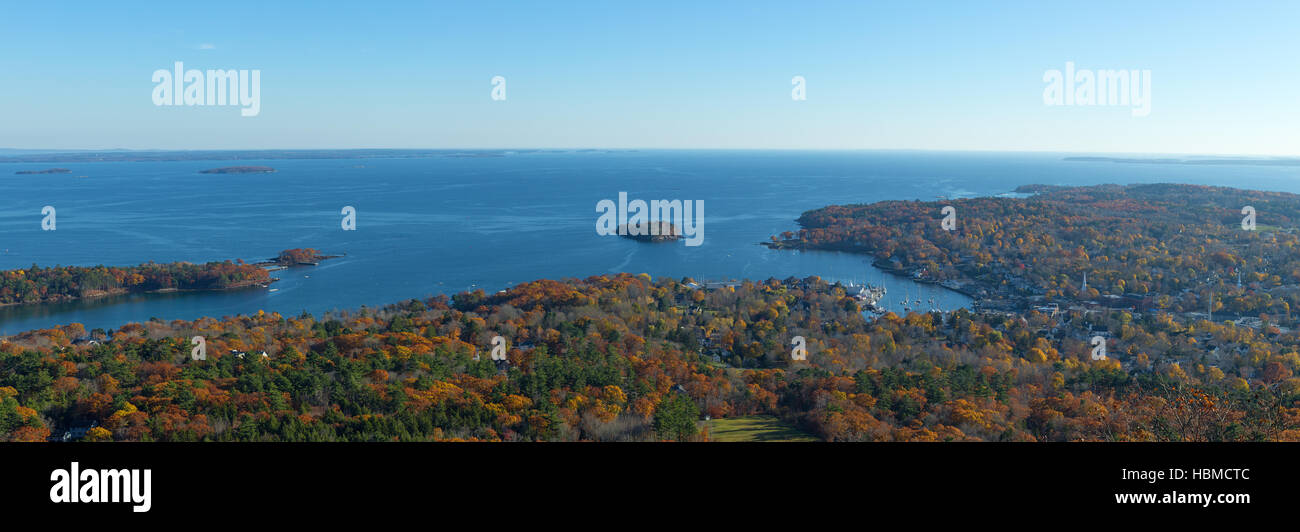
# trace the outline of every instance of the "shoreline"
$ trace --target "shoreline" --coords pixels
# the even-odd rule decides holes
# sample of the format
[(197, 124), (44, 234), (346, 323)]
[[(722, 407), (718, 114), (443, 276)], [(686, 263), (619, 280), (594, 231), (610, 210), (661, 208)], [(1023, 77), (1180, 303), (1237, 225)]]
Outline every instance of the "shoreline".
[(774, 250), (782, 250), (839, 252), (866, 257), (870, 257), (869, 264), (885, 273), (916, 283), (937, 286), (972, 299), (973, 304), (981, 301), (980, 297), (963, 289), (945, 285), (943, 281), (914, 277), (904, 269), (892, 267), (883, 263), (869, 251), (859, 247), (849, 246), (838, 246), (816, 247), (788, 245), (784, 243), (797, 241), (783, 241), (781, 242), (759, 242), (759, 244)]

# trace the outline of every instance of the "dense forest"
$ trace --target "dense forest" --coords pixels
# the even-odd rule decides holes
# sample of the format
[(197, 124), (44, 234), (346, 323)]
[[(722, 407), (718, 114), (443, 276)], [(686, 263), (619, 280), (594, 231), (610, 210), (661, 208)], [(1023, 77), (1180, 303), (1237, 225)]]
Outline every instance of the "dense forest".
[(33, 265), (29, 268), (0, 272), (0, 304), (42, 303), (108, 295), (169, 290), (217, 290), (243, 287), (272, 282), (265, 268), (238, 261), (199, 263), (180, 262), (163, 264), (151, 263), (128, 267), (95, 266), (91, 267), (64, 266), (48, 267)]
[[(746, 282), (738, 286), (706, 290), (691, 281), (622, 274), (577, 280), (529, 282), (495, 295), (479, 291), (323, 316), (266, 314), (191, 321), (152, 321), (88, 333), (99, 342), (74, 342), (86, 333), (80, 325), (23, 333), (0, 342), (0, 438), (37, 441), (71, 432), (88, 440), (155, 441), (708, 440), (704, 419), (763, 414), (777, 417), (827, 441), (1221, 441), (1300, 439), (1300, 367), (1300, 336), (1187, 318), (1164, 312), (973, 313), (965, 310), (867, 319), (843, 287), (814, 278)], [(1087, 339), (1103, 328), (1110, 331), (1108, 358), (1094, 360)], [(792, 337), (807, 338), (807, 360), (791, 359)], [(206, 360), (195, 360), (193, 337), (206, 340)], [(496, 336), (504, 338), (504, 361), (491, 356)]]

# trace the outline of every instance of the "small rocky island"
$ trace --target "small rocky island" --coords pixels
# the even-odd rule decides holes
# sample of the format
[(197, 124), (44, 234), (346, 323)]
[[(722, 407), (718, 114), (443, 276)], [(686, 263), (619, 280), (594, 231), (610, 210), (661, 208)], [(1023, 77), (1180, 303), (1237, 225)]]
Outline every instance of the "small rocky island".
[(308, 265), (315, 266), (324, 260), (341, 257), (343, 255), (326, 255), (313, 248), (295, 248), (281, 251), (279, 256), (257, 264), (275, 267), (281, 269), (293, 266)]
[(233, 166), (204, 170), (200, 171), (201, 174), (241, 174), (264, 173), (271, 173), (276, 172), (276, 169), (264, 166)]
[[(676, 241), (683, 238), (682, 231), (671, 223), (665, 222), (652, 222), (647, 224), (623, 225), (618, 227), (618, 234), (623, 237), (638, 241), (655, 243)], [(638, 234), (632, 234), (631, 229), (638, 229)], [(657, 231), (652, 231), (655, 224), (658, 225)]]
[(71, 170), (66, 168), (49, 168), (51, 169), (39, 170), (31, 170), (17, 171), (15, 175), (28, 175), (51, 174), (66, 174), (71, 173)]

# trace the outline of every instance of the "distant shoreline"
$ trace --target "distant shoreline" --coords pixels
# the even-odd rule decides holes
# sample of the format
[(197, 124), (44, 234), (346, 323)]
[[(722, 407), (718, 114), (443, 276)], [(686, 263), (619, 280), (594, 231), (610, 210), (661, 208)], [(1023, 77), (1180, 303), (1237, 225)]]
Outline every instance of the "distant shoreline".
[(722, 152), (742, 154), (771, 153), (851, 153), (957, 155), (985, 156), (996, 155), (1045, 157), (1067, 162), (1108, 162), (1141, 164), (1300, 166), (1300, 155), (1243, 154), (1239, 155), (1207, 154), (1162, 154), (1102, 155), (1097, 152), (1074, 152), (1054, 150), (966, 150), (925, 148), (816, 149), (772, 148), (574, 148), (519, 147), (515, 148), (343, 148), (321, 149), (180, 149), (170, 150), (148, 149), (109, 149), (99, 150), (77, 149), (34, 149), (0, 148), (0, 163), (168, 162), (189, 161), (408, 159), (435, 158), (493, 158), (530, 154), (582, 154), (601, 153), (684, 152), (689, 153)]
[(1300, 166), (1300, 158), (1279, 157), (1275, 158), (1228, 158), (1220, 157), (1192, 158), (1167, 158), (1153, 157), (1147, 158), (1135, 157), (1075, 156), (1062, 158), (1065, 162), (1103, 162), (1137, 164), (1204, 165), (1240, 165), (1263, 166)]
[(71, 173), (71, 170), (66, 168), (49, 168), (51, 169), (39, 170), (24, 170), (15, 172), (15, 175), (31, 175), (54, 174), (66, 174)]
[(78, 163), (101, 162), (161, 162), (194, 161), (289, 160), (295, 159), (316, 160), (390, 159), (445, 158), (495, 158), (521, 153), (543, 153), (634, 152), (639, 150), (551, 150), (543, 149), (421, 150), (399, 149), (347, 149), (343, 150), (233, 150), (119, 151), (33, 153), (6, 155), (0, 150), (0, 163)]
[(223, 167), (204, 170), (199, 171), (200, 174), (241, 174), (264, 173), (273, 173), (277, 171), (275, 168), (263, 166), (232, 166), (230, 167)]

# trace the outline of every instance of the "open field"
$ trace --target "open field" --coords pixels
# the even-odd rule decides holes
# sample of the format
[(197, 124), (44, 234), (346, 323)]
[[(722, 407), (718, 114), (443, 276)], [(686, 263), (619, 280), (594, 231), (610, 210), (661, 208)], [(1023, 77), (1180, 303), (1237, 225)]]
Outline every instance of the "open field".
[(820, 441), (816, 438), (805, 433), (773, 416), (745, 416), (736, 418), (714, 419), (707, 422), (711, 441), (730, 442), (741, 442), (762, 441), (779, 442)]

